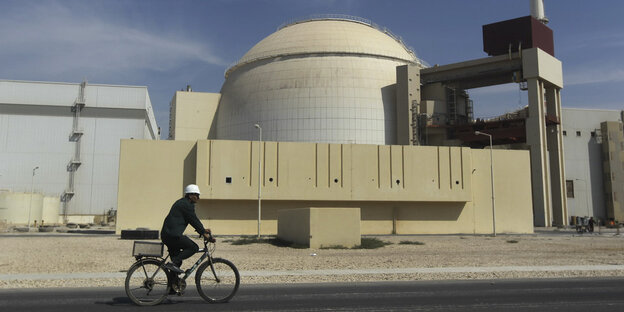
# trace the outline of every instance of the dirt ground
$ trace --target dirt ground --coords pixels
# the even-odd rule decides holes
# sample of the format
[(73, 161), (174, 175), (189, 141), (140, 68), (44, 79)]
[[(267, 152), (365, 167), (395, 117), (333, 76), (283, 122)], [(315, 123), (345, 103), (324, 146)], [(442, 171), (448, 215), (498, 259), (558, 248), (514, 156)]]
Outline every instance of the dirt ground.
[[(495, 236), (450, 235), (376, 236), (381, 240), (392, 244), (376, 249), (298, 249), (267, 244), (232, 245), (231, 241), (238, 238), (227, 237), (219, 238), (216, 247), (215, 256), (231, 260), (241, 272), (254, 271), (334, 270), (419, 268), (539, 266), (598, 265), (624, 265), (624, 237), (612, 232), (579, 235), (571, 231), (551, 231), (530, 235), (501, 235)], [(135, 260), (132, 255), (133, 240), (121, 240), (117, 235), (33, 234), (24, 235), (0, 234), (0, 242), (3, 251), (0, 255), (0, 288), (49, 287), (123, 286), (123, 272), (129, 268)], [(519, 278), (545, 277), (624, 276), (624, 270), (614, 270), (608, 271), (582, 271), (488, 272), (466, 273), (441, 272), (433, 273), (334, 274), (278, 275), (268, 276), (248, 274), (242, 276), (242, 283), (344, 282), (355, 281), (463, 279)], [(36, 279), (18, 278), (25, 275), (50, 274), (73, 274), (78, 273), (117, 273), (114, 278), (64, 278)], [(192, 263), (195, 258), (185, 261), (184, 269)]]

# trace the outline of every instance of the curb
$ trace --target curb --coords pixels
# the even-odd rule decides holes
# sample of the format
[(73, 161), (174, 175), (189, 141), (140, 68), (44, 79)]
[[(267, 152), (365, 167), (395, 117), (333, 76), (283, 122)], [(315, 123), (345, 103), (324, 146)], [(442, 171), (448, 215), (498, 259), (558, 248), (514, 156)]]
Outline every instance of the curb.
[[(378, 269), (354, 269), (332, 270), (299, 270), (277, 271), (241, 271), (240, 276), (259, 276), (263, 277), (272, 276), (319, 276), (342, 275), (365, 275), (388, 274), (428, 274), (451, 273), (483, 273), (506, 272), (551, 272), (574, 271), (624, 271), (624, 265), (571, 265), (567, 266), (511, 266), (489, 267), (454, 267), (422, 268), (400, 268)], [(115, 272), (107, 273), (104, 272), (100, 273), (69, 273), (47, 274), (0, 274), (0, 280), (4, 281), (19, 280), (60, 280), (83, 279), (112, 278), (125, 278), (127, 272)]]

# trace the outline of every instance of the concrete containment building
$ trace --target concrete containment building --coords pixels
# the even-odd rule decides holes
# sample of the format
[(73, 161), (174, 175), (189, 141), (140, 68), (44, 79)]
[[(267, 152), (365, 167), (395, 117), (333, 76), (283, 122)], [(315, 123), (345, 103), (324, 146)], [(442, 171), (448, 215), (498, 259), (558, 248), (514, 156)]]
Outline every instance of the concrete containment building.
[(313, 142), (375, 144), (397, 144), (395, 94), (396, 66), (410, 64), (421, 65), (413, 51), (406, 47), (397, 36), (367, 20), (354, 18), (323, 18), (305, 20), (286, 25), (262, 40), (248, 51), (237, 64), (227, 70), (225, 82), (221, 90), (221, 98), (211, 139), (253, 140), (259, 135), (253, 124), (261, 124), (264, 138), (269, 141)]
[[(64, 83), (0, 80), (0, 196), (7, 196), (3, 203), (15, 203), (19, 196), (9, 194), (35, 191), (37, 199), (46, 196), (55, 196), (63, 214), (76, 221), (87, 222), (95, 215), (100, 215), (108, 210), (117, 208), (117, 193), (120, 139), (158, 139), (158, 133), (148, 92), (146, 87), (103, 85), (93, 85), (85, 83)], [(31, 207), (41, 215), (58, 214), (59, 207), (47, 200), (48, 204)], [(7, 211), (7, 215), (21, 216), (17, 220), (6, 220), (10, 222), (27, 223), (22, 212), (11, 212), (7, 210), (27, 208), (27, 204), (8, 207), (0, 207), (0, 211)], [(21, 202), (31, 197), (28, 193)], [(59, 221), (46, 221), (54, 224)]]

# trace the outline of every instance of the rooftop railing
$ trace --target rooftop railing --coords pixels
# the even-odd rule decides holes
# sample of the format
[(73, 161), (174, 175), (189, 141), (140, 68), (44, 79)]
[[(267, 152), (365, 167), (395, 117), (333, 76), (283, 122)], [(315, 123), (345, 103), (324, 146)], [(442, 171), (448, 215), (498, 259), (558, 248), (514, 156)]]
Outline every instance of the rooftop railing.
[[(418, 58), (413, 48), (412, 48), (405, 43), (401, 37), (393, 33), (387, 28), (379, 25), (367, 19), (355, 16), (336, 14), (322, 14), (318, 15), (313, 15), (303, 18), (293, 19), (284, 23), (278, 27), (278, 31), (284, 28), (294, 25), (311, 21), (322, 20), (334, 20), (354, 22), (368, 26), (380, 31), (389, 36), (403, 46), (406, 50), (413, 58), (413, 62), (424, 67), (431, 67), (428, 63)], [(253, 58), (242, 58), (234, 62), (229, 66), (227, 68), (224, 75), (227, 78), (230, 72), (241, 65), (264, 59), (278, 55), (289, 55), (288, 50), (281, 51), (277, 51), (283, 53), (278, 53), (272, 51), (266, 55), (257, 55)], [(342, 52), (353, 52), (366, 54), (366, 51), (339, 51)]]

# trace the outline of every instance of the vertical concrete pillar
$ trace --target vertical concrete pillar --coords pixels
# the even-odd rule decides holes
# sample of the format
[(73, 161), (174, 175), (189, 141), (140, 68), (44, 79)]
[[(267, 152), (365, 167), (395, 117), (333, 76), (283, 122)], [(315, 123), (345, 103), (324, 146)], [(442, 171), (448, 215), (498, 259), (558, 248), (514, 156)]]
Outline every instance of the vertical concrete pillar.
[(527, 143), (530, 149), (532, 187), (534, 222), (534, 226), (551, 226), (549, 188), (550, 177), (548, 167), (547, 147), (545, 117), (544, 92), (543, 83), (537, 78), (527, 78), (529, 115), (526, 121), (526, 131)]
[(396, 66), (396, 95), (397, 145), (420, 145), (418, 130), (418, 125), (414, 122), (420, 114), (420, 82), (421, 84), (419, 66), (411, 65)]
[[(547, 140), (551, 181), (552, 210), (553, 214), (552, 219), (554, 225), (566, 225), (568, 220), (567, 211), (567, 201), (565, 187), (565, 183), (564, 154), (562, 132), (560, 123), (547, 126)], [(546, 103), (547, 111), (547, 115), (561, 122), (561, 105), (560, 90), (553, 86), (548, 86), (545, 90)]]

